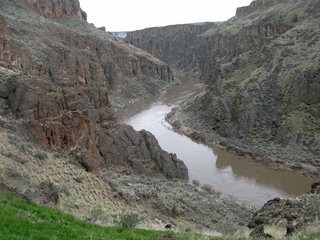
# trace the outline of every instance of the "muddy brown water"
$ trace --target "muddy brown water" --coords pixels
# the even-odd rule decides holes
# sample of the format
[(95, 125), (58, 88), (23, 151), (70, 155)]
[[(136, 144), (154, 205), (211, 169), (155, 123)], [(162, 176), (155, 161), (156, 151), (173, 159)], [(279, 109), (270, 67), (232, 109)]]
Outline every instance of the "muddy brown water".
[(194, 79), (186, 78), (182, 80), (182, 84), (160, 92), (154, 96), (134, 104), (126, 109), (122, 110), (117, 113), (119, 120), (128, 124), (138, 131), (144, 129), (149, 131), (155, 135), (161, 147), (170, 153), (176, 153), (178, 158), (184, 161), (189, 171), (190, 184), (194, 180), (198, 180), (201, 185), (209, 184), (224, 197), (229, 197), (241, 203), (253, 206), (259, 208), (269, 200), (277, 197), (284, 198), (288, 198), (301, 195), (309, 191), (312, 183), (313, 179), (295, 173), (272, 170), (260, 165), (255, 164), (241, 157), (217, 148), (211, 148), (205, 145), (197, 143), (187, 137), (174, 132), (171, 127), (165, 120), (165, 115), (170, 112), (173, 107), (176, 107), (199, 91), (204, 88), (204, 84)]

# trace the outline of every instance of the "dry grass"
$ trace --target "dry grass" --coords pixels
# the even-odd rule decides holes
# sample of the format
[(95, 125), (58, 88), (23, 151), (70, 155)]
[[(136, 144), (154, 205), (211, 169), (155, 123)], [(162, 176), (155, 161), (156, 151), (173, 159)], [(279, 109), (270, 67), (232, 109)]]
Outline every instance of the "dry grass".
[(202, 189), (207, 192), (211, 194), (211, 195), (215, 195), (220, 196), (221, 194), (222, 193), (214, 189), (211, 185), (207, 184), (203, 184), (205, 185), (201, 186), (201, 190)]
[[(65, 212), (70, 213), (80, 219), (88, 219), (101, 225), (114, 226), (114, 216), (120, 216), (123, 212), (128, 213), (133, 212), (138, 214), (140, 221), (137, 227), (162, 231), (167, 223), (174, 222), (175, 230), (181, 230), (187, 226), (194, 232), (201, 232), (205, 231), (234, 233), (239, 229), (243, 229), (238, 223), (249, 220), (249, 211), (231, 202), (218, 198), (216, 192), (208, 187), (206, 191), (198, 191), (196, 187), (182, 181), (171, 181), (164, 179), (155, 179), (136, 175), (124, 176), (105, 169), (98, 175), (91, 174), (72, 164), (68, 156), (51, 152), (45, 152), (41, 151), (31, 144), (24, 148), (20, 146), (27, 146), (25, 140), (0, 128), (0, 153), (1, 169), (11, 168), (27, 178), (36, 185), (48, 179), (56, 185), (60, 193), (60, 203), (57, 207)], [(179, 216), (172, 219), (171, 210), (175, 204)], [(232, 219), (224, 217), (231, 208), (234, 213), (230, 215)], [(40, 152), (47, 157), (39, 159), (35, 152)], [(215, 225), (209, 221), (213, 219), (220, 219)], [(206, 227), (206, 223), (210, 223), (210, 228)], [(222, 209), (218, 213), (214, 209)], [(21, 159), (25, 160), (22, 164)]]

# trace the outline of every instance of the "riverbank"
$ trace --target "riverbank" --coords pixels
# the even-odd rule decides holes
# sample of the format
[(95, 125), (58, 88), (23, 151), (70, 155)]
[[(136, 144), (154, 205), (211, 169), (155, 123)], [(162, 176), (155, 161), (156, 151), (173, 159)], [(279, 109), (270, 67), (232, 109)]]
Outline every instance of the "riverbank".
[[(147, 99), (139, 104), (139, 106), (135, 105), (130, 108), (130, 115), (127, 111), (121, 118), (137, 130), (146, 129), (155, 135), (161, 147), (167, 151), (176, 153), (178, 158), (184, 161), (189, 170), (190, 178), (194, 184), (201, 183), (201, 188), (213, 186), (212, 191), (218, 190), (222, 196), (221, 200), (229, 199), (224, 196), (233, 196), (232, 200), (246, 206), (250, 205), (255, 206), (257, 199), (264, 201), (258, 203), (257, 212), (253, 214), (255, 218), (254, 223), (259, 222), (259, 218), (263, 219), (263, 224), (250, 224), (251, 236), (274, 236), (283, 238), (299, 227), (299, 232), (313, 224), (317, 224), (316, 220), (319, 212), (311, 213), (318, 205), (318, 195), (305, 193), (309, 191), (313, 180), (293, 173), (285, 172), (286, 169), (281, 169), (283, 172), (272, 171), (264, 166), (256, 167), (258, 156), (250, 165), (247, 158), (253, 159), (253, 156), (248, 153), (241, 152), (227, 144), (223, 145), (219, 142), (209, 141), (205, 135), (188, 127), (180, 122), (191, 120), (189, 116), (180, 114), (178, 107), (172, 111), (172, 106), (179, 106), (190, 98), (186, 96), (196, 89), (192, 86), (180, 92), (177, 87), (174, 91), (169, 90), (152, 99)], [(282, 190), (291, 191), (292, 188), (303, 192), (285, 196), (272, 190)], [(175, 120), (172, 124), (183, 135), (174, 132), (168, 123), (164, 120), (165, 116)], [(310, 182), (305, 186), (299, 185), (306, 179)], [(278, 217), (271, 214), (276, 211), (280, 213)], [(193, 201), (186, 200), (190, 202), (184, 207), (189, 207)], [(191, 139), (205, 144), (196, 144)], [(260, 160), (266, 165), (265, 158)], [(272, 209), (268, 208), (273, 201)], [(194, 121), (200, 126), (201, 122)], [(214, 146), (214, 149), (206, 146)], [(296, 208), (295, 202), (299, 202)], [(183, 100), (179, 97), (183, 96)]]
[(169, 88), (181, 84), (181, 81), (177, 78), (173, 78), (175, 79), (171, 82), (159, 81), (153, 80), (153, 84), (152, 87), (145, 86), (144, 84), (133, 80), (130, 80), (130, 84), (135, 87), (131, 87), (135, 90), (134, 91), (132, 90), (119, 93), (119, 92), (115, 91), (111, 91), (109, 94), (110, 103), (113, 109), (117, 112), (129, 107), (135, 104), (144, 99), (151, 98), (155, 95), (162, 91), (164, 91)]
[(246, 138), (241, 139), (235, 138), (224, 138), (217, 133), (211, 130), (209, 126), (203, 123), (198, 119), (196, 118), (196, 114), (194, 114), (185, 110), (186, 106), (196, 98), (200, 97), (201, 94), (196, 96), (188, 101), (182, 106), (178, 108), (173, 108), (171, 112), (167, 114), (166, 119), (171, 125), (174, 131), (189, 137), (193, 140), (204, 144), (208, 146), (228, 151), (239, 156), (243, 156), (248, 161), (265, 166), (270, 169), (280, 171), (288, 171), (293, 172), (316, 179), (320, 178), (320, 172), (318, 168), (305, 162), (301, 163), (290, 160), (295, 159), (295, 151), (290, 152), (290, 148), (285, 151), (279, 146), (273, 145), (269, 145), (263, 141), (265, 140), (258, 137), (260, 136), (255, 136), (250, 139)]

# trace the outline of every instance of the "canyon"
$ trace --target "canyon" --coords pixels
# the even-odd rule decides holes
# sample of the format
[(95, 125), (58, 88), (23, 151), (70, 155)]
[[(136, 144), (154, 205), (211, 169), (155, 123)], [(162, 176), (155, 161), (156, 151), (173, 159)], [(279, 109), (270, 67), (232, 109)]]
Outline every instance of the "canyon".
[[(81, 9), (78, 1), (63, 1), (58, 5), (51, 5), (49, 1), (34, 3), (30, 1), (13, 2), (5, 1), (2, 5), (2, 27), (5, 31), (2, 35), (0, 43), (1, 47), (1, 82), (2, 90), (1, 99), (5, 112), (23, 120), (22, 127), (27, 138), (49, 150), (72, 152), (79, 157), (78, 161), (87, 170), (94, 173), (98, 173), (100, 167), (112, 164), (123, 165), (128, 163), (126, 159), (132, 158), (139, 162), (143, 159), (147, 159), (152, 162), (157, 161), (159, 166), (149, 170), (147, 165), (137, 171), (151, 175), (155, 175), (161, 172), (160, 166), (164, 160), (167, 166), (173, 169), (178, 168), (165, 175), (171, 178), (178, 177), (183, 179), (187, 178), (187, 171), (182, 162), (177, 159), (171, 158), (169, 154), (155, 149), (160, 148), (153, 144), (146, 146), (148, 142), (156, 143), (152, 136), (146, 133), (136, 133), (128, 126), (120, 125), (115, 122), (113, 111), (120, 104), (126, 105), (131, 101), (150, 95), (159, 88), (170, 84), (174, 79), (171, 71), (168, 65), (146, 53), (122, 42), (112, 36), (86, 23), (86, 15)], [(21, 6), (21, 13), (14, 8)], [(135, 143), (131, 138), (138, 139)], [(124, 135), (128, 139), (121, 139)]]
[[(179, 230), (187, 228), (216, 235), (240, 235), (267, 236), (266, 227), (281, 225), (281, 237), (300, 231), (315, 223), (319, 215), (319, 184), (312, 185), (311, 191), (296, 199), (272, 199), (254, 214), (247, 204), (240, 205), (231, 199), (223, 198), (207, 187), (188, 184), (189, 172), (185, 164), (177, 156), (162, 149), (154, 135), (145, 130), (137, 131), (117, 119), (116, 113), (181, 82), (174, 75), (179, 71), (205, 82), (206, 88), (169, 114), (168, 119), (179, 132), (191, 128), (193, 139), (209, 144), (215, 144), (236, 153), (264, 163), (286, 168), (318, 179), (320, 172), (320, 142), (319, 113), (320, 87), (319, 30), (320, 6), (319, 1), (257, 0), (246, 7), (238, 8), (236, 16), (225, 22), (188, 24), (147, 29), (128, 33), (125, 40), (87, 23), (87, 15), (80, 7), (79, 0), (1, 0), (0, 8), (0, 193), (9, 192), (40, 204), (55, 206), (82, 219), (104, 225), (113, 225), (111, 217), (125, 211), (138, 213), (144, 220), (139, 227), (159, 230), (169, 223)], [(297, 209), (290, 216), (290, 207)], [(277, 219), (271, 212), (277, 212)]]
[(204, 93), (185, 104), (176, 114), (170, 122), (185, 125), (201, 133), (206, 133), (206, 138), (212, 142), (226, 146), (242, 155), (248, 155), (260, 161), (266, 161), (270, 164), (281, 164), (294, 171), (301, 170), (305, 174), (318, 177), (320, 168), (319, 141), (319, 62), (319, 29), (317, 24), (319, 16), (319, 1), (254, 1), (247, 7), (238, 8), (236, 16), (223, 23), (202, 23), (171, 26), (160, 28), (153, 28), (127, 33), (126, 41), (151, 53), (176, 68), (181, 69), (204, 80), (209, 85)]

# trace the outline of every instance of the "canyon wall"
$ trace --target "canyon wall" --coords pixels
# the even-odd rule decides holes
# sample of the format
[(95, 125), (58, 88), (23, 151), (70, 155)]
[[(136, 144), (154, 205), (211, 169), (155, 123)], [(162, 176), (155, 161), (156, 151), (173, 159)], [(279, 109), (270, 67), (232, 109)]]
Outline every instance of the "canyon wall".
[(198, 69), (198, 59), (201, 54), (202, 53), (197, 51), (199, 42), (199, 36), (206, 31), (217, 26), (217, 23), (200, 23), (196, 24), (184, 24), (164, 27), (162, 28), (151, 28), (139, 31), (129, 32), (127, 34), (126, 40), (131, 44), (147, 51), (163, 61), (178, 69), (184, 69), (194, 71)]
[(53, 0), (49, 1), (45, 0), (19, 0), (19, 2), (26, 6), (31, 10), (38, 13), (40, 15), (47, 18), (73, 19), (77, 18), (85, 20), (87, 20), (87, 14), (80, 8), (80, 4), (78, 0), (62, 1)]
[(264, 10), (272, 7), (278, 5), (276, 4), (286, 3), (289, 1), (287, 0), (255, 0), (248, 6), (246, 6), (237, 8), (236, 14), (237, 16), (243, 14), (249, 14), (256, 11), (260, 10)]
[[(132, 154), (126, 146), (118, 150), (118, 154), (107, 154), (109, 149), (115, 148), (112, 144), (124, 144), (121, 139), (111, 139), (117, 134), (111, 134), (108, 141), (100, 140), (111, 131), (121, 135), (128, 130), (128, 126), (117, 127), (114, 110), (125, 106), (144, 97), (157, 93), (160, 88), (170, 85), (174, 79), (171, 69), (168, 65), (149, 54), (118, 39), (86, 22), (86, 14), (81, 10), (79, 1), (31, 0), (17, 0), (11, 1), (5, 0), (0, 2), (0, 83), (1, 89), (0, 93), (1, 113), (5, 116), (11, 115), (22, 121), (25, 136), (46, 149), (71, 153), (86, 170), (97, 173), (101, 167), (110, 167), (110, 163), (117, 163), (125, 168), (128, 156), (136, 162), (149, 161), (142, 169), (135, 168), (134, 172), (152, 175), (163, 174), (168, 177), (173, 178), (178, 177), (184, 179), (188, 179), (188, 171), (183, 163), (162, 150), (156, 141), (152, 141), (152, 145), (142, 151), (141, 142), (137, 147), (138, 142), (129, 146), (136, 149)], [(157, 149), (161, 159), (156, 158), (146, 152), (152, 151), (153, 145)], [(132, 137), (145, 139), (145, 133), (139, 133), (131, 129)], [(161, 161), (173, 162), (170, 170), (160, 167)], [(155, 168), (151, 162), (158, 162), (159, 167)]]
[[(265, 156), (275, 161), (284, 162), (297, 168), (303, 165), (312, 165), (311, 172), (317, 175), (320, 171), (320, 134), (318, 126), (320, 117), (318, 112), (320, 96), (319, 41), (320, 31), (318, 22), (320, 5), (318, 1), (272, 1), (256, 0), (247, 7), (239, 8), (236, 16), (225, 22), (208, 25), (208, 29), (199, 29), (195, 34), (188, 27), (172, 26), (172, 32), (170, 35), (170, 27), (155, 29), (148, 29), (127, 34), (127, 41), (145, 50), (166, 61), (171, 65), (179, 68), (199, 77), (208, 83), (208, 87), (204, 94), (184, 106), (183, 110), (198, 122), (203, 132), (212, 132), (214, 140), (233, 147), (239, 152), (248, 152), (253, 155)], [(176, 49), (177, 52), (168, 51), (169, 56), (163, 57), (162, 52), (166, 49)]]

